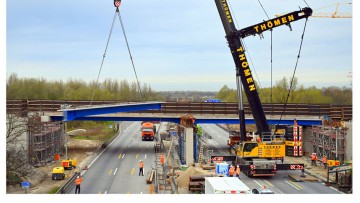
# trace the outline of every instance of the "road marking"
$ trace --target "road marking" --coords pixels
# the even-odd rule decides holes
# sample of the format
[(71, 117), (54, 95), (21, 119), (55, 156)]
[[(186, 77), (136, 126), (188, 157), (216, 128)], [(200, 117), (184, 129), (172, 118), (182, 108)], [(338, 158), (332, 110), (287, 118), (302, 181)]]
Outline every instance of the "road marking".
[(138, 159), (138, 153), (136, 156), (136, 159)]
[(141, 191), (140, 194), (143, 194)]
[(105, 191), (104, 194), (107, 194), (107, 191)]
[(290, 181), (290, 182), (301, 189), (303, 189), (301, 186), (292, 181)]
[(110, 176), (112, 172), (112, 169), (110, 169), (109, 174)]
[(134, 168), (132, 168), (131, 173), (132, 176), (134, 172)]
[(253, 180), (254, 182), (262, 188), (263, 186), (255, 180)]
[(113, 175), (115, 175), (118, 169), (119, 168), (116, 168)]
[(149, 146), (150, 145), (147, 145), (147, 150)]
[(143, 159), (146, 159), (147, 154), (145, 154), (145, 158)]
[(118, 159), (121, 159), (121, 152), (118, 157)]
[(265, 182), (272, 187), (274, 186), (269, 182), (263, 179), (264, 183)]
[(122, 159), (124, 159), (125, 154), (123, 154)]
[(287, 181), (284, 181), (287, 183), (291, 186), (298, 190), (301, 190), (295, 186)]

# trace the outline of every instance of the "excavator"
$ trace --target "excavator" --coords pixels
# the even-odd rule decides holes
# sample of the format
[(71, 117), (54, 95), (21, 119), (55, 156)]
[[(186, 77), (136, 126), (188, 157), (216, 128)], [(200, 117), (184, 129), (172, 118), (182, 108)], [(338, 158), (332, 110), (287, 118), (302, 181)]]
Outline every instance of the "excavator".
[[(245, 28), (240, 30), (236, 29), (227, 0), (214, 0), (218, 11), (226, 34), (226, 38), (236, 67), (236, 77), (238, 100), (240, 127), (240, 140), (237, 144), (231, 145), (237, 156), (237, 161), (241, 170), (245, 175), (252, 176), (274, 176), (278, 170), (301, 170), (304, 172), (304, 164), (278, 164), (277, 159), (282, 159), (285, 155), (285, 142), (283, 130), (270, 130), (258, 93), (249, 65), (241, 39), (249, 36), (260, 35), (264, 32), (279, 26), (286, 25), (290, 27), (290, 23), (302, 19), (307, 18), (312, 15), (312, 9), (308, 7), (286, 14), (280, 16)], [(242, 88), (243, 88), (248, 100), (251, 112), (254, 118), (257, 129), (257, 134), (252, 140), (247, 139), (245, 125), (245, 116), (242, 101)], [(236, 136), (233, 136), (234, 142)], [(230, 139), (229, 143), (233, 143)]]

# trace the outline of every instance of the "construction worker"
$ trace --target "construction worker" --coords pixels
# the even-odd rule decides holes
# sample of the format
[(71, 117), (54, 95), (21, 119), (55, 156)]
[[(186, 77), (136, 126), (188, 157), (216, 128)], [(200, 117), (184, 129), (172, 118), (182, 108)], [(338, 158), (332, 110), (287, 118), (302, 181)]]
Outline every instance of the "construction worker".
[(239, 165), (237, 165), (236, 170), (236, 177), (240, 178), (239, 177), (240, 173), (240, 169)]
[(327, 156), (324, 156), (322, 160), (323, 166), (324, 164), (324, 169), (328, 168), (327, 167)]
[(231, 177), (233, 177), (235, 171), (235, 167), (232, 165), (231, 164), (229, 171), (230, 178)]
[(139, 164), (139, 177), (141, 173), (143, 177), (143, 167), (144, 165), (142, 161), (140, 159)]
[(262, 140), (260, 139), (262, 138), (258, 137), (256, 139), (258, 143)]
[(75, 180), (76, 189), (75, 190), (75, 194), (80, 194), (80, 186), (82, 182), (83, 178), (81, 175), (78, 175), (76, 179)]
[(160, 156), (160, 161), (161, 165), (164, 165), (164, 155), (162, 153)]
[(311, 157), (310, 155), (311, 161), (311, 165), (314, 166), (315, 164), (315, 153), (312, 153)]
[(316, 153), (315, 154), (315, 166), (317, 166), (318, 157)]

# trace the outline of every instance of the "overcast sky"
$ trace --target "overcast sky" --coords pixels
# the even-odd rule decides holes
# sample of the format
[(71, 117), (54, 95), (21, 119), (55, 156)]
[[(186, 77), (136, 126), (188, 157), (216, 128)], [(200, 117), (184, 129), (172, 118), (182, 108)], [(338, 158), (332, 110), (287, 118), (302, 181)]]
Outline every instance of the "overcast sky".
[[(234, 63), (225, 39), (225, 34), (214, 0), (195, 1), (191, 0), (173, 1), (147, 0), (123, 0), (120, 11), (140, 83), (148, 83), (155, 90), (218, 90), (225, 84), (232, 88), (236, 88)], [(112, 0), (64, 0), (60, 1), (38, 0), (6, 1), (7, 19), (6, 77), (15, 72), (20, 77), (31, 77), (65, 81), (71, 78), (87, 81), (96, 80), (99, 71), (115, 10)], [(307, 86), (325, 87), (329, 86), (350, 87), (351, 81), (349, 75), (352, 70), (352, 19), (310, 18), (307, 24), (303, 45), (296, 73), (299, 83)], [(292, 76), (296, 62), (305, 20), (300, 20), (291, 24), (292, 31), (286, 26), (275, 28), (273, 32), (273, 85), (279, 79)], [(135, 77), (119, 20), (117, 17), (114, 27), (100, 77), (100, 81), (109, 78), (122, 80), (135, 81)], [(263, 87), (269, 87), (271, 83), (270, 43), (271, 41), (270, 32), (265, 32), (263, 40), (258, 36), (250, 36), (245, 39), (248, 57), (253, 62), (249, 65), (254, 77)], [(231, 0), (232, 14), (237, 22), (237, 29), (241, 29), (261, 22), (268, 19), (257, 0)], [(303, 0), (260, 0), (270, 18), (274, 18), (276, 14), (290, 13), (307, 6)], [(308, 5), (317, 12), (334, 12), (335, 7), (321, 10), (317, 9), (339, 2), (350, 2), (342, 0), (307, 0)], [(340, 11), (350, 12), (352, 7), (348, 5), (340, 5)]]

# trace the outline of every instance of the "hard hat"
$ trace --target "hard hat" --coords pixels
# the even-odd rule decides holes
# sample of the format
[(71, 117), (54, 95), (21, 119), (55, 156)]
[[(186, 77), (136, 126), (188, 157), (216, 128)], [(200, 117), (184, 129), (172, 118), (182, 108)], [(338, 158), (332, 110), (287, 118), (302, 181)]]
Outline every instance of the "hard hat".
[(141, 160), (138, 162), (143, 162)]
[(77, 176), (77, 178), (80, 178), (80, 176)]

